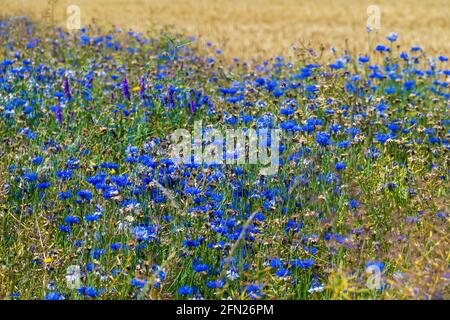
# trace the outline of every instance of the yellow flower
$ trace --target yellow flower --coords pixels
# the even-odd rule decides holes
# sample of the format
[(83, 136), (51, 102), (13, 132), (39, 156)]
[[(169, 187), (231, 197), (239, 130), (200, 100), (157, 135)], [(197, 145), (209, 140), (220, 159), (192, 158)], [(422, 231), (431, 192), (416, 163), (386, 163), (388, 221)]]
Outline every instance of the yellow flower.
[(48, 264), (52, 262), (54, 260), (50, 257), (48, 257), (43, 260), (45, 264)]
[(140, 90), (140, 87), (138, 86), (136, 86), (132, 88), (132, 91), (136, 92)]

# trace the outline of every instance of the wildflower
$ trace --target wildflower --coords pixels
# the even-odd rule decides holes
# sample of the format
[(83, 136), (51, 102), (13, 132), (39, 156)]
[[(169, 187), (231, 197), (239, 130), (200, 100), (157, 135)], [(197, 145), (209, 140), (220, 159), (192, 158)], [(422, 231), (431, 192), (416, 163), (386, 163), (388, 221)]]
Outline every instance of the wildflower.
[(59, 124), (61, 125), (63, 120), (62, 115), (62, 109), (59, 103), (56, 104), (58, 105), (56, 105), (54, 110), (56, 119)]
[(140, 241), (147, 241), (152, 240), (156, 238), (156, 228), (151, 226), (139, 226), (131, 228), (130, 232), (133, 237)]
[(314, 259), (310, 258), (306, 258), (308, 259), (300, 260), (302, 259), (297, 259), (291, 262), (291, 266), (293, 267), (297, 267), (303, 269), (311, 268), (314, 264)]
[(365, 265), (365, 269), (367, 269), (371, 267), (374, 267), (380, 270), (381, 271), (383, 271), (384, 267), (385, 266), (383, 262), (377, 261), (368, 261)]
[(192, 247), (197, 247), (201, 244), (202, 240), (198, 239), (200, 240), (183, 240), (182, 243), (183, 246)]
[(71, 230), (70, 226), (66, 225), (59, 224), (61, 225), (58, 226), (58, 230), (61, 232), (69, 234)]
[(261, 292), (261, 286), (259, 285), (248, 285), (245, 287), (245, 291), (248, 296), (252, 299), (258, 299), (264, 297), (264, 293)]
[(102, 214), (97, 212), (93, 214), (89, 214), (84, 217), (84, 218), (87, 222), (91, 222), (98, 221), (101, 215)]
[(65, 76), (63, 83), (63, 87), (64, 93), (67, 99), (71, 99), (72, 98), (70, 90), (68, 78), (66, 77)]
[(405, 80), (404, 86), (404, 90), (409, 91), (413, 90), (415, 87), (415, 82), (412, 80), (407, 80), (406, 82)]
[(198, 273), (205, 272), (209, 269), (208, 265), (206, 264), (194, 263), (193, 267), (194, 271)]
[(145, 96), (145, 79), (143, 75), (140, 79), (139, 94), (141, 99), (143, 99)]
[(387, 47), (383, 45), (378, 45), (375, 47), (375, 51), (382, 52), (387, 52), (391, 50)]
[(105, 250), (103, 249), (94, 249), (90, 252), (90, 256), (94, 258), (95, 259), (99, 259), (104, 253), (105, 255)]
[(86, 189), (85, 190), (81, 190), (77, 192), (77, 196), (79, 200), (84, 201), (90, 201), (92, 198), (92, 192), (90, 190)]
[(358, 207), (359, 206), (359, 202), (354, 199), (350, 199), (348, 202), (349, 209), (352, 210)]
[(347, 167), (345, 162), (337, 162), (335, 165), (335, 169), (338, 171), (345, 170), (346, 168)]
[(100, 296), (103, 290), (98, 290), (92, 287), (80, 287), (77, 291), (79, 294), (90, 298), (96, 298)]
[(72, 179), (72, 170), (59, 170), (61, 171), (57, 171), (57, 176), (63, 181)]
[(328, 133), (324, 132), (317, 132), (316, 135), (316, 141), (319, 145), (324, 147), (329, 145), (330, 143), (330, 136)]
[(225, 283), (225, 281), (221, 279), (217, 279), (219, 280), (211, 280), (206, 282), (206, 286), (209, 288), (214, 289), (219, 289), (223, 287)]
[(61, 293), (57, 292), (52, 292), (48, 293), (45, 297), (45, 300), (64, 300), (64, 296)]
[(349, 147), (350, 146), (350, 142), (348, 141), (341, 141), (339, 142), (335, 145), (339, 148), (340, 148), (344, 149)]
[(196, 106), (194, 101), (192, 99), (190, 102), (190, 111), (192, 115), (193, 113), (193, 116), (196, 112)]
[(276, 274), (276, 276), (280, 278), (284, 278), (290, 276), (290, 274), (291, 274), (289, 270), (284, 268), (281, 268), (277, 270), (275, 274)]
[(146, 279), (140, 280), (136, 278), (133, 278), (130, 283), (133, 286), (139, 288), (143, 288), (145, 285), (147, 281)]
[(32, 161), (34, 165), (38, 165), (42, 163), (43, 161), (43, 157), (39, 156), (38, 156), (36, 157), (32, 160)]
[(389, 140), (390, 138), (391, 140), (391, 136), (387, 134), (376, 134), (375, 137), (378, 142), (382, 144), (383, 144)]
[(239, 278), (239, 274), (235, 268), (231, 268), (227, 270), (226, 275), (227, 278), (232, 281), (237, 279)]
[(394, 32), (392, 32), (387, 36), (387, 40), (391, 42), (395, 42), (397, 40), (398, 36), (398, 34)]
[(79, 222), (79, 218), (75, 216), (67, 216), (64, 220), (64, 222), (68, 225), (74, 224), (78, 224)]
[(124, 97), (129, 101), (131, 100), (131, 96), (130, 95), (128, 82), (126, 77), (124, 74), (121, 85), (122, 92)]
[(182, 286), (178, 288), (178, 294), (181, 295), (193, 295), (194, 293), (194, 288), (193, 288), (189, 286)]
[(368, 61), (369, 63), (369, 57), (365, 56), (362, 56), (358, 58), (358, 61), (363, 64), (367, 63)]
[(313, 282), (308, 290), (308, 293), (318, 293), (323, 291), (324, 289), (324, 285), (318, 282)]
[(70, 199), (72, 196), (72, 192), (69, 190), (64, 192), (59, 192), (58, 194), (58, 198), (59, 200), (63, 200)]
[(109, 162), (104, 162), (100, 164), (100, 167), (105, 169), (109, 169), (116, 170), (119, 168), (119, 165), (115, 163)]
[(50, 187), (51, 186), (51, 182), (47, 181), (45, 182), (38, 183), (37, 186), (36, 184), (37, 189), (46, 189)]

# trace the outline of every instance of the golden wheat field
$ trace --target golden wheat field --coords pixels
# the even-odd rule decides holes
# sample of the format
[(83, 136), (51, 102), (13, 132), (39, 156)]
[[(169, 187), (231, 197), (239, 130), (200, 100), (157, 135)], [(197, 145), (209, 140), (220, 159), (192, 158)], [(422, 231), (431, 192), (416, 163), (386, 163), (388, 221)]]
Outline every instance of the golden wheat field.
[[(271, 315), (283, 318), (275, 300), (450, 300), (449, 196), (450, 130), (449, 0), (0, 0), (0, 300), (179, 300), (176, 314), (206, 317), (210, 311), (223, 315)], [(176, 313), (169, 304), (141, 304), (147, 313), (156, 306)], [(215, 301), (214, 309), (204, 304), (186, 303), (186, 299)], [(268, 300), (263, 304), (233, 304), (237, 300)], [(337, 311), (312, 304), (314, 312)], [(382, 317), (387, 311), (376, 307)]]
[(372, 41), (382, 40), (389, 32), (394, 31), (400, 35), (398, 44), (406, 46), (420, 44), (430, 54), (439, 53), (448, 54), (450, 50), (449, 32), (450, 28), (450, 0), (402, 0), (398, 1), (374, 0), (212, 0), (67, 0), (1, 0), (0, 15), (26, 15), (47, 23), (55, 22), (64, 27), (67, 16), (67, 6), (73, 4), (80, 6), (82, 25), (88, 25), (94, 22), (106, 26), (113, 26), (141, 31), (147, 31), (169, 26), (188, 35), (200, 36), (202, 40), (220, 44), (225, 56), (246, 58), (257, 57), (268, 57), (279, 54), (288, 55), (294, 52), (293, 48), (308, 46), (318, 49), (322, 45), (327, 49), (334, 47), (340, 49), (347, 48), (351, 51), (363, 52), (367, 51), (369, 41), (365, 26), (373, 20), (373, 14), (379, 9), (379, 28), (372, 33)]

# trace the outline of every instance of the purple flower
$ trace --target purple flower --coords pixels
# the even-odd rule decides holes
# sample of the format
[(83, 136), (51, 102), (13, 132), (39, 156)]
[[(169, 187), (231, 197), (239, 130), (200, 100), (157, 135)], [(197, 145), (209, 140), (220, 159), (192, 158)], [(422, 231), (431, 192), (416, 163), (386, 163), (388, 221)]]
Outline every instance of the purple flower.
[(130, 95), (128, 83), (126, 76), (124, 76), (122, 81), (121, 86), (122, 92), (125, 98), (130, 101), (131, 98)]
[(67, 77), (64, 78), (63, 87), (64, 93), (67, 99), (71, 99), (72, 96), (71, 95), (68, 79)]
[(145, 95), (145, 79), (143, 75), (140, 80), (140, 89), (139, 94), (141, 99), (143, 99)]
[(192, 115), (193, 113), (193, 116), (196, 112), (196, 108), (195, 104), (193, 100), (191, 100), (190, 103), (190, 111)]
[(171, 89), (169, 89), (167, 95), (167, 101), (169, 106), (171, 107), (175, 107), (174, 95), (174, 91)]
[(56, 119), (61, 126), (62, 123), (62, 109), (59, 103), (55, 106), (55, 115)]

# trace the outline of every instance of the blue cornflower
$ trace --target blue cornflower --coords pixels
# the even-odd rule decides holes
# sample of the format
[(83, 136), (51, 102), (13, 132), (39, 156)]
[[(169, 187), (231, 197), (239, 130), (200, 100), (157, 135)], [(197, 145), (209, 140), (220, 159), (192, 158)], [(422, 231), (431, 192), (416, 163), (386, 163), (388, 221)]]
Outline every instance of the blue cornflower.
[(48, 181), (43, 182), (39, 183), (36, 185), (37, 189), (46, 189), (50, 187), (51, 185), (52, 184)]
[(47, 294), (46, 293), (45, 300), (64, 300), (64, 298), (62, 294), (58, 292), (51, 292)]
[(343, 170), (345, 170), (347, 166), (345, 162), (337, 162), (335, 165), (335, 169), (338, 171)]
[(259, 285), (247, 285), (245, 289), (246, 294), (252, 299), (256, 299), (261, 298), (265, 295), (261, 292), (261, 286)]
[(100, 219), (101, 213), (96, 212), (96, 213), (86, 215), (84, 218), (87, 222), (91, 222), (98, 221)]
[(38, 175), (35, 173), (26, 173), (22, 175), (22, 178), (27, 182), (34, 182), (38, 179)]
[(308, 268), (312, 268), (310, 267), (314, 266), (314, 259), (310, 258), (306, 258), (308, 259), (300, 260), (302, 259), (297, 259), (292, 262), (291, 263), (292, 267), (296, 267), (304, 269)]
[(119, 167), (119, 165), (111, 162), (105, 162), (100, 164), (100, 167), (106, 169), (112, 169), (117, 170)]
[(204, 272), (208, 271), (208, 267), (209, 268), (207, 264), (195, 263), (194, 263), (193, 267), (194, 271), (200, 273), (200, 272)]
[(369, 62), (369, 57), (365, 56), (362, 56), (358, 58), (358, 61), (363, 64)]
[(152, 240), (156, 238), (156, 228), (152, 227), (142, 226), (139, 226), (131, 228), (130, 232), (133, 237), (140, 241), (145, 241)]
[(74, 224), (78, 224), (80, 220), (78, 217), (74, 216), (67, 216), (64, 220), (64, 222), (68, 225)]
[(81, 190), (77, 192), (77, 196), (80, 200), (89, 201), (92, 199), (92, 192), (90, 190), (86, 189), (85, 190)]
[(121, 85), (122, 92), (125, 98), (126, 98), (129, 102), (131, 98), (129, 90), (128, 82), (126, 77), (124, 74)]
[(383, 45), (378, 45), (375, 47), (375, 51), (382, 52), (389, 52), (390, 50), (389, 48)]
[(92, 287), (82, 287), (78, 289), (77, 290), (78, 293), (87, 297), (94, 298), (96, 298), (101, 295), (102, 291), (103, 290), (98, 290)]
[(344, 149), (349, 147), (350, 146), (350, 142), (348, 141), (341, 141), (339, 142), (335, 145), (339, 148), (340, 148)]
[(404, 90), (409, 91), (413, 90), (415, 88), (415, 84), (414, 80), (407, 80), (406, 82), (405, 80), (404, 86), (403, 84)]
[(193, 288), (189, 286), (182, 286), (178, 288), (178, 294), (181, 295), (193, 295), (194, 293), (194, 288)]
[(330, 143), (330, 134), (326, 132), (317, 132), (316, 135), (316, 141), (319, 145), (324, 147), (329, 145)]
[(275, 269), (279, 268), (282, 268), (283, 266), (283, 264), (280, 259), (276, 258), (272, 258), (274, 259), (271, 259), (269, 265), (272, 266), (270, 267)]
[(131, 285), (139, 288), (143, 288), (145, 285), (147, 281), (146, 279), (140, 280), (136, 278), (133, 278), (130, 283)]
[(72, 96), (71, 95), (69, 84), (68, 78), (66, 77), (65, 76), (63, 83), (63, 87), (64, 93), (67, 99), (71, 99)]
[(95, 249), (90, 252), (90, 256), (95, 259), (99, 259), (103, 254), (105, 254), (106, 251), (103, 249)]
[(183, 240), (182, 243), (183, 246), (190, 247), (198, 247), (201, 243), (203, 241), (197, 240)]
[(367, 269), (371, 267), (375, 267), (379, 269), (381, 271), (383, 271), (384, 267), (385, 266), (383, 262), (377, 261), (370, 261), (365, 264), (365, 269)]
[(61, 224), (58, 227), (58, 229), (60, 232), (67, 233), (69, 234), (71, 230), (70, 226)]
[(218, 288), (218, 289), (222, 288), (225, 283), (225, 281), (221, 279), (217, 279), (219, 280), (211, 280), (206, 282), (206, 286), (209, 288), (214, 289)]
[(349, 209), (352, 210), (358, 207), (359, 206), (359, 202), (354, 199), (351, 199), (348, 201)]
[(275, 274), (280, 278), (288, 277), (291, 273), (288, 269), (285, 268), (281, 268), (277, 270)]
[(394, 32), (392, 32), (387, 36), (387, 40), (391, 42), (395, 42), (398, 38), (398, 34)]
[(72, 174), (73, 174), (72, 170), (61, 170), (57, 171), (57, 176), (63, 181), (72, 179)]
[(43, 161), (43, 157), (39, 156), (38, 156), (36, 157), (32, 160), (32, 161), (34, 165), (38, 165), (42, 163)]
[(377, 134), (376, 133), (375, 138), (379, 143), (383, 144), (388, 141), (388, 140), (392, 138), (389, 134)]

